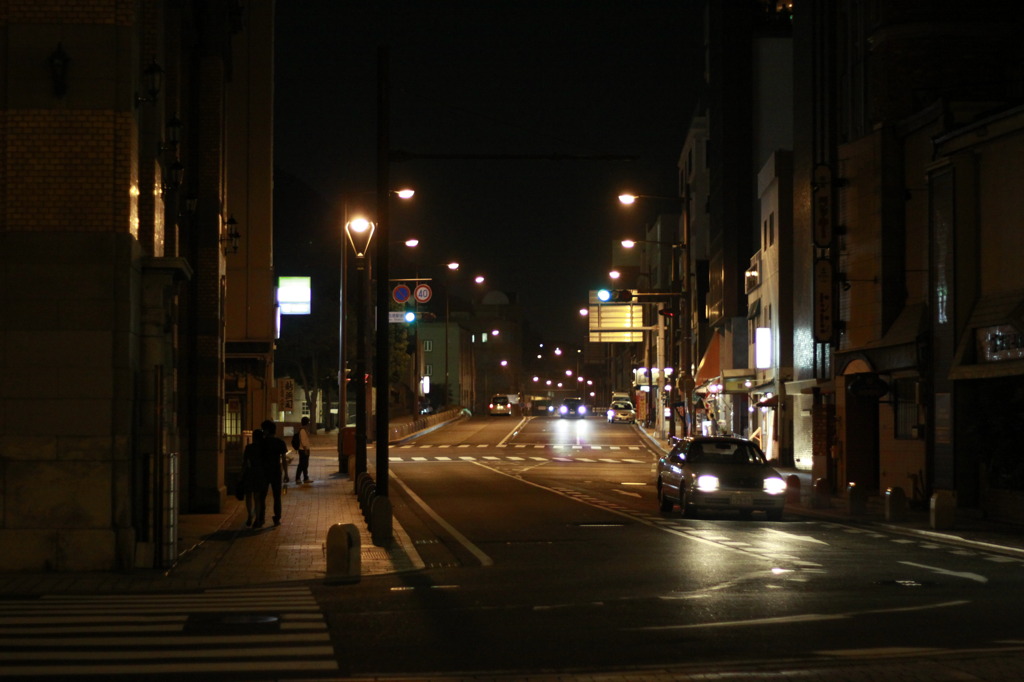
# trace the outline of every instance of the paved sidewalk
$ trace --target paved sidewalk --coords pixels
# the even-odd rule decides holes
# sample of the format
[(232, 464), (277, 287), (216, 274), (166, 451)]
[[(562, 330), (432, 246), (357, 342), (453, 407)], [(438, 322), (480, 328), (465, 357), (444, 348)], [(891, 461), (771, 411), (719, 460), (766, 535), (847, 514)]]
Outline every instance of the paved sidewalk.
[[(327, 577), (325, 545), (329, 529), (335, 524), (353, 524), (360, 533), (360, 576), (366, 576), (416, 570), (423, 567), (422, 561), (397, 519), (393, 525), (394, 542), (389, 549), (374, 546), (355, 494), (353, 481), (346, 475), (339, 476), (336, 448), (313, 447), (309, 469), (314, 482), (301, 485), (288, 484), (282, 499), (282, 525), (251, 529), (244, 527), (247, 515), (244, 503), (230, 496), (219, 514), (182, 514), (179, 521), (179, 547), (182, 553), (178, 563), (170, 570), (138, 569), (131, 571), (81, 573), (0, 573), (0, 595), (6, 596), (57, 593), (81, 593), (85, 594), (200, 589), (297, 581), (324, 581)], [(268, 493), (268, 506), (273, 499)]]

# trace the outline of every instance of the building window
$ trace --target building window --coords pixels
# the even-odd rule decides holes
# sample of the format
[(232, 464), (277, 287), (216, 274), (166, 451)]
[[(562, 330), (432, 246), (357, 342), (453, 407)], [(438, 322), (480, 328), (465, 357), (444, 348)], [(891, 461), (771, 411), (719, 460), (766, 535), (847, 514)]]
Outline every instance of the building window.
[(428, 339), (423, 341), (423, 352), (432, 352), (433, 348), (433, 341)]
[(432, 364), (427, 363), (429, 364), (425, 364), (424, 369), (424, 376), (432, 376), (433, 374), (433, 369)]
[(911, 378), (893, 380), (892, 387), (895, 412), (895, 439), (912, 439), (917, 438), (918, 415), (918, 406), (916, 400), (916, 380)]
[(774, 228), (775, 224), (774, 217), (774, 212), (769, 213), (768, 228), (768, 243), (770, 247), (774, 242)]

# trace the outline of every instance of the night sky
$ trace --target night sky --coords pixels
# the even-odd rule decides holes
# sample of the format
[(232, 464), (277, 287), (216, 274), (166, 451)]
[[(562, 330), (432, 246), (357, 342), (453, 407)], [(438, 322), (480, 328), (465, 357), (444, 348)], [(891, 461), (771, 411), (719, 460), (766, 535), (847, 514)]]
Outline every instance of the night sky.
[[(281, 0), (277, 2), (275, 145), (275, 166), (314, 188), (340, 214), (342, 205), (372, 204), (376, 183), (377, 47), (387, 46), (390, 66), (390, 149), (423, 154), (507, 156), (636, 157), (632, 160), (415, 159), (391, 164), (392, 187), (412, 186), (417, 197), (392, 209), (392, 240), (416, 235), (422, 242), (411, 267), (393, 256), (391, 277), (420, 275), (453, 258), (463, 263), (460, 279), (484, 273), (490, 287), (515, 294), (531, 326), (548, 341), (577, 344), (586, 339), (578, 310), (586, 304), (588, 290), (606, 285), (612, 248), (623, 235), (634, 234), (657, 213), (657, 206), (622, 208), (615, 198), (622, 190), (658, 195), (677, 194), (677, 162), (701, 84), (702, 54), (701, 0), (567, 0), (381, 1)], [(301, 239), (304, 225), (275, 225)], [(413, 267), (417, 273), (395, 270)]]

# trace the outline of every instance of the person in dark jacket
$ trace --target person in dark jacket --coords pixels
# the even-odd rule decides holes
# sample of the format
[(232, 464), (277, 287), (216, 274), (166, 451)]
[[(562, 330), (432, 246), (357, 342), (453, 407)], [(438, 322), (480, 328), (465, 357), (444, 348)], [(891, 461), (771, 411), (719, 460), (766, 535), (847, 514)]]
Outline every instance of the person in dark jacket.
[(268, 486), (273, 495), (273, 522), (276, 527), (281, 524), (282, 506), (281, 500), (282, 488), (282, 465), (288, 449), (284, 441), (275, 436), (277, 428), (274, 421), (268, 419), (261, 424), (264, 434), (261, 451), (262, 458), (261, 463), (262, 481), (259, 489), (256, 494), (256, 518), (253, 524), (254, 529), (261, 527), (265, 524), (266, 498)]
[(247, 511), (246, 527), (251, 527), (255, 520), (256, 503), (255, 494), (262, 479), (260, 470), (262, 465), (263, 433), (262, 429), (253, 429), (252, 442), (247, 445), (243, 453), (242, 472), (239, 482), (242, 490)]

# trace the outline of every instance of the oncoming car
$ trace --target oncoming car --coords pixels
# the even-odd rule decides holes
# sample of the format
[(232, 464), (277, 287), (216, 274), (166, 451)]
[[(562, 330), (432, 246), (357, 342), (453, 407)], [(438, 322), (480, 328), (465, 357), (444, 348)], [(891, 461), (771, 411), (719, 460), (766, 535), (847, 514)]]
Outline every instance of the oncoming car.
[(783, 512), (787, 488), (786, 482), (768, 463), (758, 446), (747, 439), (728, 437), (691, 437), (673, 440), (675, 444), (671, 451), (660, 458), (657, 468), (657, 496), (661, 512), (670, 512), (677, 503), (685, 516), (696, 516), (700, 509), (717, 510), (734, 510), (747, 517), (754, 511), (763, 511), (769, 520), (781, 520)]
[(511, 416), (512, 408), (509, 400), (506, 395), (494, 395), (489, 402), (488, 409), (489, 415), (502, 415)]
[(587, 407), (580, 398), (566, 398), (557, 409), (557, 413), (560, 418), (585, 418), (587, 415)]
[(606, 414), (608, 423), (626, 423), (631, 424), (636, 422), (636, 412), (631, 402), (623, 400), (613, 401)]

